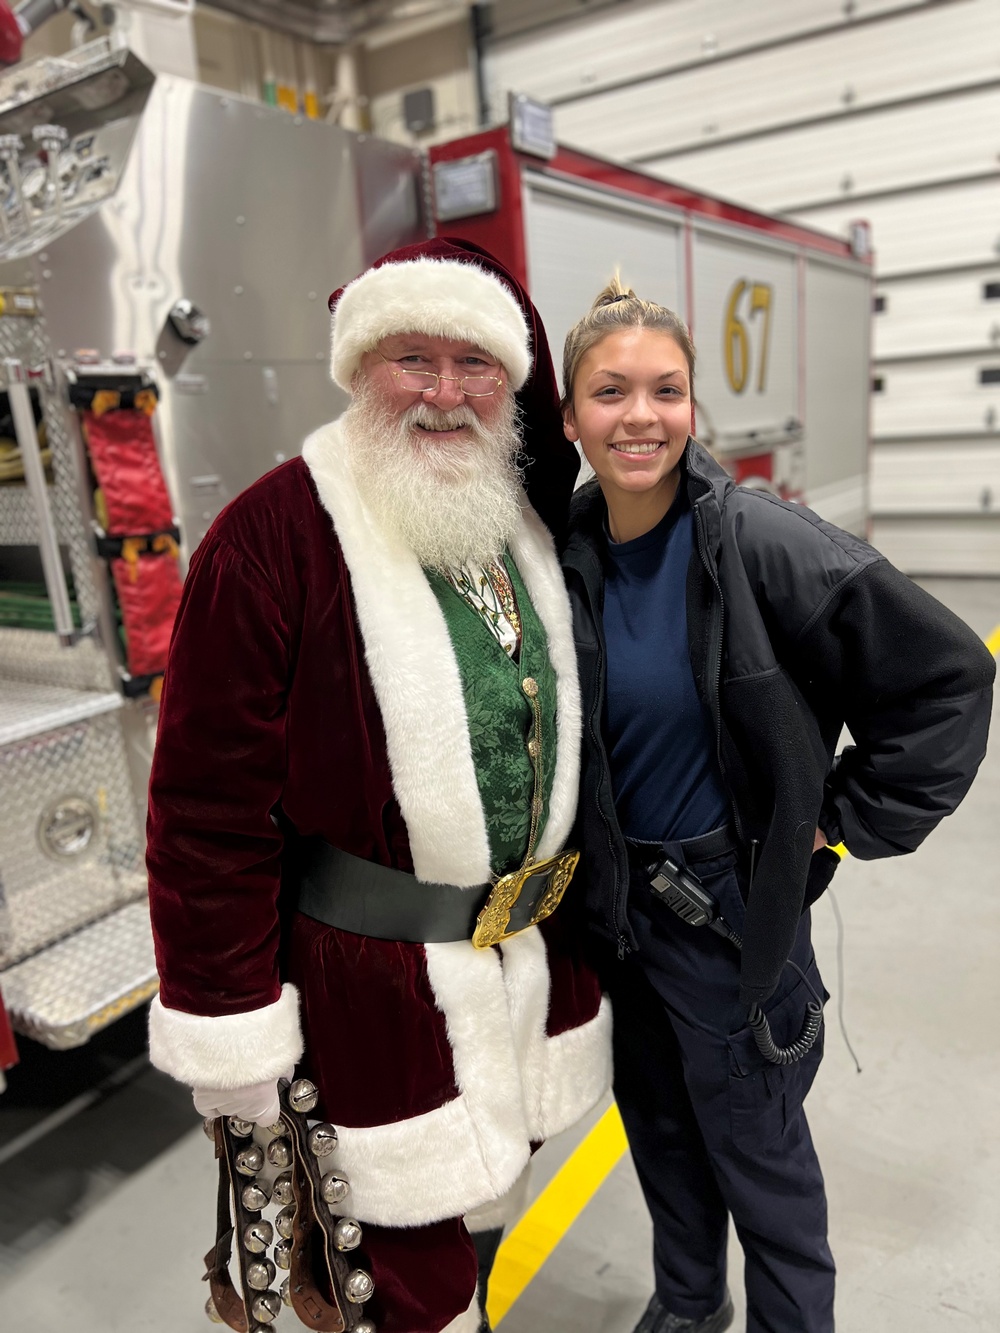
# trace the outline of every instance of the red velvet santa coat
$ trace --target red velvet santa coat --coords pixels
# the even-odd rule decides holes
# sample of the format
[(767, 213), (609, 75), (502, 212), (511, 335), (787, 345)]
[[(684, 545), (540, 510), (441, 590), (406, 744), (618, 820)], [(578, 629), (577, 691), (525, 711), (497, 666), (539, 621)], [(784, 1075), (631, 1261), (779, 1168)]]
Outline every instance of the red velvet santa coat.
[[(279, 1075), (299, 1058), (304, 1030), (306, 1071), (321, 1088), (320, 1113), (339, 1128), (338, 1168), (351, 1180), (350, 1212), (364, 1222), (407, 1227), (462, 1214), (507, 1192), (525, 1167), (531, 1145), (571, 1124), (601, 1097), (610, 1080), (610, 1017), (594, 978), (565, 946), (567, 911), (490, 951), (463, 942), (422, 946), (342, 933), (298, 914), (280, 895), (281, 820), (361, 857), (414, 872), (419, 878), (472, 887), (489, 879), (489, 843), (470, 748), (460, 675), (440, 608), (412, 552), (376, 527), (353, 482), (337, 423), (315, 432), (298, 458), (258, 481), (222, 513), (193, 557), (166, 675), (151, 786), (148, 864), (161, 990), (150, 1017), (151, 1055), (156, 1066), (197, 1087), (239, 1087)], [(558, 745), (549, 817), (537, 855), (555, 854), (569, 835), (576, 805), (580, 708), (568, 604), (549, 535), (527, 503), (511, 551), (547, 633), (558, 684)]]

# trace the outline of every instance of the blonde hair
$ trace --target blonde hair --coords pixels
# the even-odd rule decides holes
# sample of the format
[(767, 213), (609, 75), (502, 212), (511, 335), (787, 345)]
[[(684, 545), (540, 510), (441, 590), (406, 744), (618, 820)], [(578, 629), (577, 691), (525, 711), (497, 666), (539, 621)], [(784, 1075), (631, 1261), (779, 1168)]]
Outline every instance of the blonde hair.
[(607, 336), (622, 329), (645, 328), (664, 333), (673, 338), (685, 355), (693, 388), (695, 351), (689, 331), (683, 320), (669, 308), (641, 298), (623, 284), (617, 273), (595, 299), (589, 311), (569, 332), (564, 343), (563, 366), (564, 395), (561, 407), (568, 407), (572, 401), (574, 380), (584, 355)]

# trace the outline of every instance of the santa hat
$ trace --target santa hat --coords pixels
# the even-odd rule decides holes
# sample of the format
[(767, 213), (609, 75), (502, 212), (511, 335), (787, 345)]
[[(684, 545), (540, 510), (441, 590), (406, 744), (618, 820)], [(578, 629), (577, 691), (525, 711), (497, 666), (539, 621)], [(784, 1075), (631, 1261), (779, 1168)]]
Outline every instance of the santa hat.
[[(333, 316), (332, 370), (335, 381), (346, 388), (364, 348), (359, 349), (358, 330), (370, 319), (368, 336), (376, 343), (387, 333), (415, 331), (437, 333), (429, 328), (424, 305), (405, 314), (406, 325), (380, 326), (381, 310), (365, 296), (358, 302), (358, 324), (345, 302), (349, 292), (372, 292), (374, 279), (387, 268), (389, 280), (405, 269), (404, 288), (416, 266), (430, 266), (429, 276), (458, 269), (462, 291), (483, 294), (483, 302), (468, 296), (450, 306), (444, 336), (467, 337), (501, 359), (515, 389), (521, 427), (524, 488), (532, 505), (560, 543), (566, 531), (569, 502), (580, 466), (578, 453), (563, 435), (559, 393), (544, 327), (527, 291), (493, 255), (471, 242), (457, 238), (441, 237), (412, 244), (383, 256), (360, 277), (332, 294), (328, 303)], [(468, 312), (471, 323), (468, 333), (456, 333), (456, 307)], [(499, 338), (509, 341), (511, 350), (501, 351)], [(514, 346), (521, 348), (518, 362)]]
[(468, 341), (495, 357), (505, 368), (514, 391), (522, 388), (531, 370), (530, 336), (525, 317), (509, 287), (475, 262), (426, 256), (397, 262), (389, 256), (342, 289), (333, 308), (331, 375), (340, 388), (348, 390), (363, 355), (391, 334), (416, 333)]

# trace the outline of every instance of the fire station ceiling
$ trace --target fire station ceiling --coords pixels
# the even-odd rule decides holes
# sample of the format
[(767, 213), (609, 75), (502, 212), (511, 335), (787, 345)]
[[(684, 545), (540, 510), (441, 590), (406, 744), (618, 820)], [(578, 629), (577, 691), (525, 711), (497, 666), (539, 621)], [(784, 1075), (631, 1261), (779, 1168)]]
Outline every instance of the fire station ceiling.
[(382, 23), (420, 18), (450, 10), (463, 13), (469, 7), (465, 0), (211, 0), (211, 6), (303, 39), (318, 43), (341, 44), (349, 42)]

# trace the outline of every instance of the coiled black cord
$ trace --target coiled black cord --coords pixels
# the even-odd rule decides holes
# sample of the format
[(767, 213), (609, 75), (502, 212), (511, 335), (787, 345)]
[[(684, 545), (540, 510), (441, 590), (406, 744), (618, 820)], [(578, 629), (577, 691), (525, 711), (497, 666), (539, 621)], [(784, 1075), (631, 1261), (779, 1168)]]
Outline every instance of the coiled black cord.
[(814, 1046), (822, 1026), (823, 1018), (822, 1006), (811, 1000), (806, 1005), (806, 1015), (800, 1035), (789, 1046), (779, 1047), (774, 1041), (767, 1017), (756, 1003), (751, 1006), (748, 1021), (756, 1044), (762, 1056), (770, 1062), (782, 1066), (792, 1064), (803, 1058)]
[[(802, 1028), (797, 1038), (787, 1046), (778, 1046), (774, 1039), (767, 1017), (757, 1003), (751, 1004), (748, 1020), (758, 1050), (767, 1061), (776, 1065), (785, 1066), (799, 1061), (813, 1048), (821, 1030), (823, 1021), (823, 1008), (822, 1003), (802, 970), (789, 959), (789, 964), (796, 970), (814, 997), (808, 1002)], [(742, 937), (720, 919), (718, 923), (724, 926), (725, 934), (738, 949), (742, 950)]]

